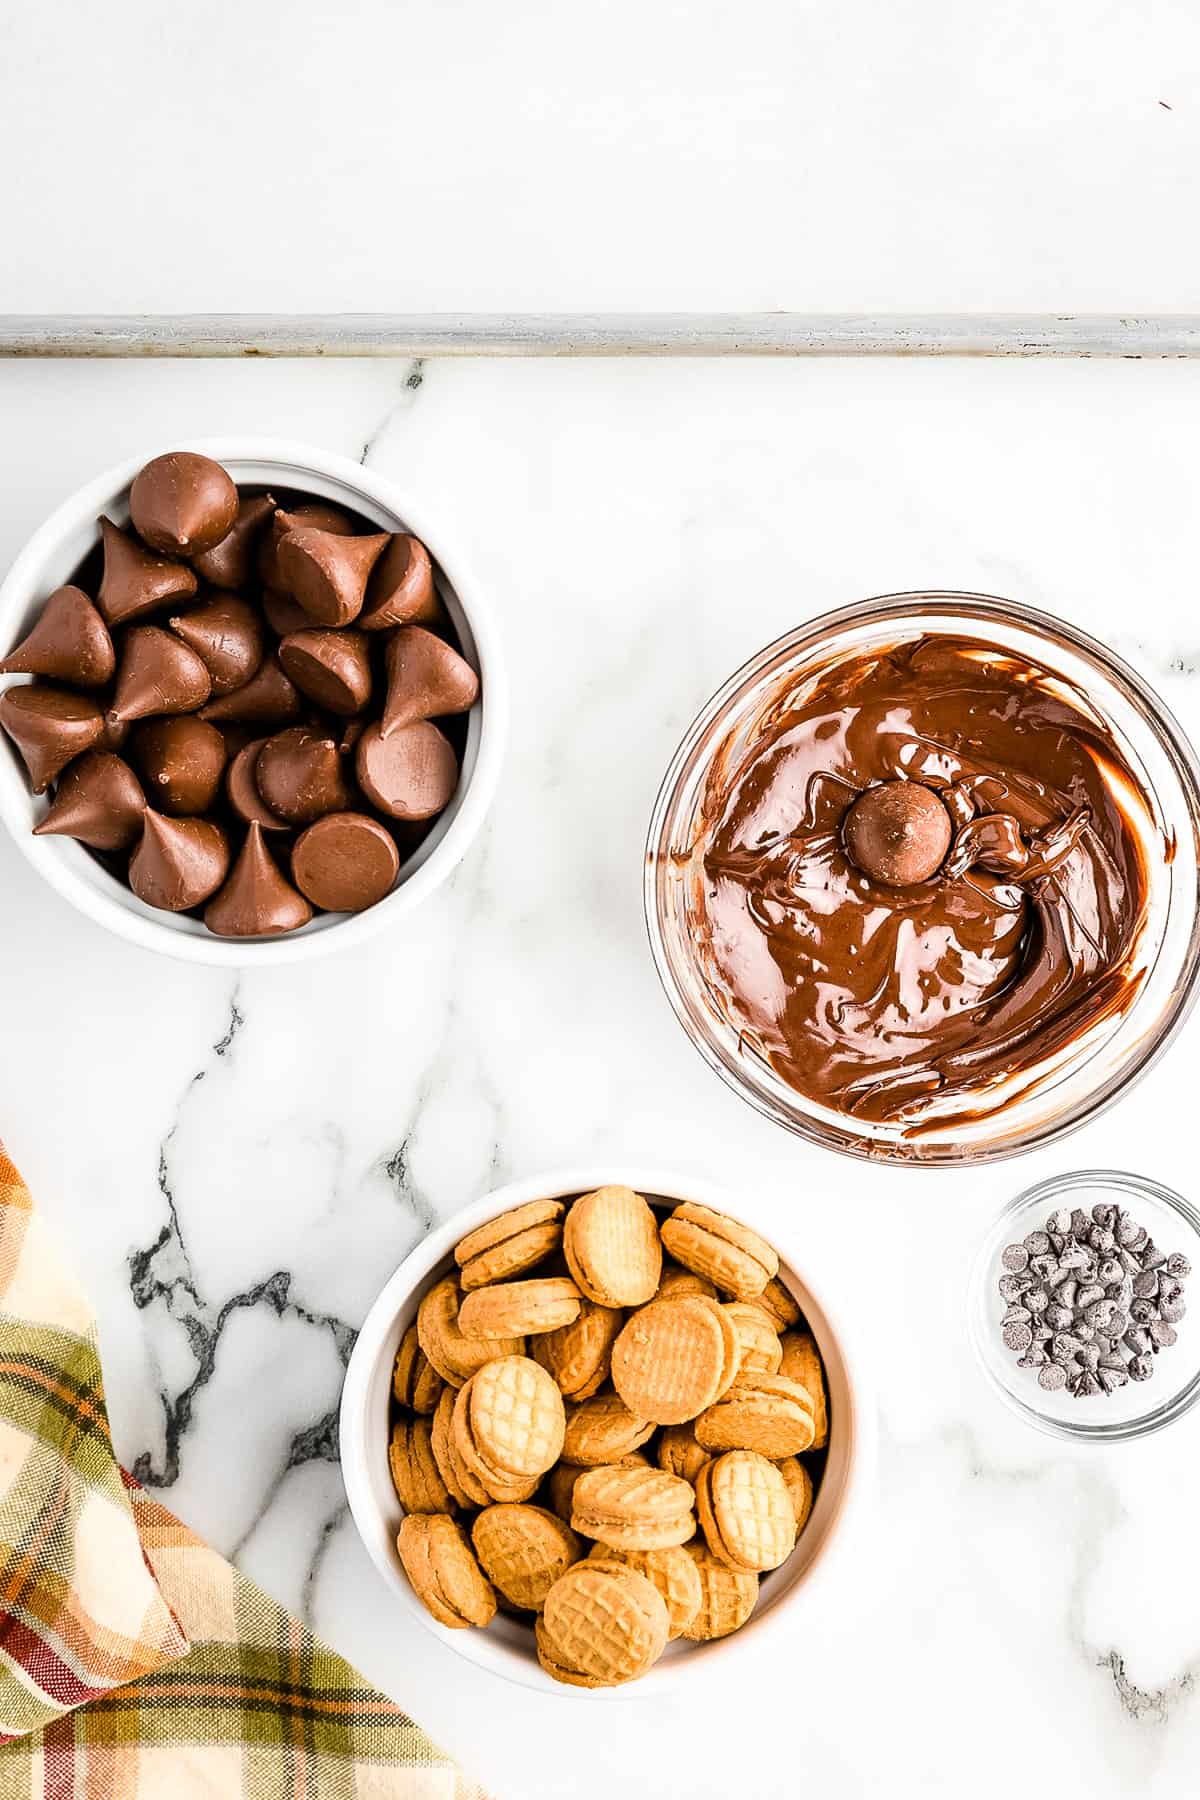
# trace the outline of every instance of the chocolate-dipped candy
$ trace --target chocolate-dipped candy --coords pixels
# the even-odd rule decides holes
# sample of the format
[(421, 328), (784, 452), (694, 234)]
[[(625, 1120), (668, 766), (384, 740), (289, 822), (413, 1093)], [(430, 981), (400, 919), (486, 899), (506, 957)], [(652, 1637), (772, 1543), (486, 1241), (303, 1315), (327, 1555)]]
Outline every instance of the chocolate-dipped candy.
[(283, 669), (276, 655), (267, 655), (256, 673), (242, 687), (209, 702), (201, 710), (201, 717), (211, 722), (242, 721), (258, 724), (283, 724), (300, 716), (302, 709), (299, 692)]
[(328, 812), (347, 810), (353, 804), (337, 745), (332, 737), (308, 726), (297, 726), (271, 737), (259, 752), (254, 774), (259, 793), (271, 811), (291, 824), (304, 825)]
[(194, 595), (198, 586), (196, 573), (185, 564), (156, 555), (106, 517), (99, 520), (103, 545), (103, 574), (97, 598), (99, 610), (110, 627), (117, 626)]
[(169, 631), (156, 626), (135, 626), (126, 633), (121, 649), (115, 691), (108, 717), (120, 724), (147, 717), (195, 711), (208, 699), (212, 685), (207, 667), (198, 654)]
[(282, 585), (316, 624), (336, 627), (351, 624), (363, 608), (367, 578), (389, 541), (388, 533), (349, 537), (299, 525), (283, 536), (277, 552)]
[(256, 821), (249, 826), (246, 840), (227, 880), (205, 909), (204, 923), (214, 934), (230, 937), (253, 937), (276, 935), (298, 929), (310, 921), (313, 911), (307, 900), (285, 879), (267, 848), (260, 825)]
[(217, 592), (186, 614), (172, 615), (167, 622), (171, 630), (201, 658), (209, 671), (212, 694), (218, 696), (243, 687), (260, 667), (265, 653), (265, 636), (260, 615), (248, 602), (233, 592)]
[(173, 816), (196, 816), (207, 812), (217, 796), (226, 762), (226, 744), (217, 728), (193, 715), (149, 719), (134, 727), (130, 742), (130, 753), (141, 775), (152, 806)]
[(211, 550), (230, 532), (238, 515), (237, 487), (225, 469), (212, 459), (189, 451), (172, 451), (150, 460), (134, 479), (130, 493), (130, 518), (140, 538), (153, 549), (170, 556), (189, 557)]
[(420, 719), (385, 738), (378, 724), (369, 726), (357, 743), (355, 758), (359, 783), (371, 803), (388, 816), (404, 820), (423, 820), (443, 810), (453, 795), (458, 781), (458, 766), (453, 747), (436, 725)]
[(230, 857), (227, 838), (221, 827), (204, 818), (168, 818), (147, 807), (141, 839), (129, 861), (129, 884), (134, 893), (148, 905), (173, 912), (186, 911), (203, 903), (220, 887), (228, 871)]
[(27, 635), (0, 664), (0, 674), (21, 674), (38, 675), (86, 688), (102, 686), (112, 678), (116, 660), (111, 636), (98, 609), (80, 588), (67, 585), (53, 591)]
[(387, 694), (380, 725), (385, 738), (417, 720), (467, 712), (479, 695), (479, 679), (473, 668), (451, 645), (419, 625), (401, 626), (388, 641), (386, 652)]
[(26, 765), (34, 793), (44, 792), (70, 762), (97, 744), (104, 734), (104, 717), (96, 703), (85, 696), (53, 685), (23, 685), (10, 688), (0, 696), (0, 724), (16, 745)]
[(275, 502), (269, 494), (240, 499), (234, 524), (222, 539), (210, 549), (192, 558), (192, 566), (200, 577), (217, 589), (234, 590), (244, 588), (249, 582), (253, 565), (253, 554), (258, 537), (276, 510)]
[(98, 851), (118, 852), (129, 848), (140, 835), (146, 802), (135, 773), (120, 756), (97, 748), (77, 758), (64, 770), (46, 815), (34, 828), (34, 835), (61, 835), (71, 837)]
[(289, 633), (279, 645), (279, 657), (284, 668), (301, 692), (324, 708), (340, 716), (350, 716), (361, 711), (370, 699), (372, 682), (368, 641), (363, 633), (354, 629), (311, 628)]
[(298, 888), (316, 907), (333, 912), (358, 912), (375, 904), (390, 892), (399, 872), (400, 860), (396, 844), (383, 825), (363, 813), (343, 812), (326, 814), (304, 829), (292, 849), (292, 874)]
[(867, 788), (848, 810), (843, 823), (843, 842), (852, 861), (871, 879), (889, 886), (910, 886), (929, 880), (943, 863), (953, 835), (950, 815), (937, 793), (919, 783), (905, 780), (892, 780)]
[(407, 623), (435, 624), (443, 617), (443, 610), (435, 589), (430, 555), (421, 541), (407, 533), (396, 533), (371, 572), (359, 625), (366, 630), (380, 630)]
[(260, 736), (241, 748), (229, 763), (226, 778), (226, 794), (232, 810), (246, 824), (257, 823), (266, 831), (281, 831), (289, 829), (287, 821), (273, 814), (259, 792), (256, 779), (258, 755), (269, 739)]
[(269, 531), (260, 542), (256, 562), (259, 577), (265, 588), (279, 592), (285, 587), (278, 561), (278, 550), (284, 536), (297, 527), (306, 526), (340, 535), (352, 535), (355, 529), (354, 520), (345, 510), (328, 502), (307, 502), (288, 510), (276, 509)]

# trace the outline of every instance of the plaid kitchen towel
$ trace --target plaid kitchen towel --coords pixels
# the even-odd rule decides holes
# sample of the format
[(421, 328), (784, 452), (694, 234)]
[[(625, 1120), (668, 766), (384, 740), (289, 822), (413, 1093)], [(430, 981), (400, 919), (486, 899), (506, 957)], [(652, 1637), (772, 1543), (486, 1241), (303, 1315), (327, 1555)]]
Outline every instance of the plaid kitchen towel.
[(110, 1441), (94, 1320), (33, 1212), (29, 1194), (0, 1147), (0, 1800), (356, 1800), (481, 1800), (480, 1794), (407, 1716), (245, 1577), (193, 1535), (119, 1469)]

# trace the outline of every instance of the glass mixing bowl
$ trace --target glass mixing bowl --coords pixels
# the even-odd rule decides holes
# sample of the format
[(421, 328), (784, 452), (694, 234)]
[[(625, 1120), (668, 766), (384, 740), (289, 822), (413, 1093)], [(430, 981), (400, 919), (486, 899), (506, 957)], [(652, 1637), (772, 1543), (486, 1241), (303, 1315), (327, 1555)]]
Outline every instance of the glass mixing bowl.
[[(1200, 965), (1200, 765), (1183, 731), (1146, 683), (1107, 648), (1058, 618), (1000, 598), (962, 593), (929, 592), (885, 596), (820, 617), (769, 646), (734, 675), (696, 717), (669, 767), (650, 822), (645, 869), (645, 906), (653, 957), (668, 997), (687, 1034), (710, 1066), (766, 1116), (821, 1145), (867, 1158), (935, 1166), (998, 1158), (1046, 1144), (1111, 1104), (1166, 1048), (1194, 1001)], [(981, 1095), (978, 1108), (938, 1121), (936, 1095), (919, 1121), (877, 1122), (832, 1109), (797, 1091), (777, 1073), (721, 994), (707, 980), (701, 956), (703, 871), (698, 850), (706, 785), (714, 768), (732, 769), (782, 691), (812, 685), (833, 665), (923, 635), (978, 639), (1040, 666), (1067, 689), (1072, 703), (1111, 735), (1145, 797), (1148, 904), (1128, 957), (1131, 999), (1119, 1013), (1094, 1025), (1032, 1079), (1012, 1080)]]

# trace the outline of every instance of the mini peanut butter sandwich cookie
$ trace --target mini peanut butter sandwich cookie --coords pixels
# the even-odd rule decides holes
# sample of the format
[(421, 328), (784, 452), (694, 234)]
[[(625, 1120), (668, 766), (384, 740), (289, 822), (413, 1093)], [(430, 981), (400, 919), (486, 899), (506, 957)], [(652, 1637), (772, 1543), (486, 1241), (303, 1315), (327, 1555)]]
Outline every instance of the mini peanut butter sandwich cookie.
[(758, 1575), (733, 1570), (714, 1556), (702, 1539), (696, 1539), (686, 1546), (686, 1552), (694, 1562), (701, 1583), (701, 1603), (696, 1613), (681, 1635), (689, 1641), (707, 1641), (722, 1638), (740, 1629), (753, 1613), (759, 1594)]
[(389, 1447), (389, 1466), (396, 1493), (406, 1513), (449, 1513), (456, 1510), (457, 1498), (444, 1481), (432, 1449), (430, 1421), (426, 1418), (398, 1419), (394, 1426)]
[(439, 1376), (454, 1387), (461, 1387), (470, 1376), (494, 1358), (523, 1354), (525, 1346), (522, 1336), (483, 1339), (466, 1337), (459, 1327), (458, 1320), (461, 1298), (457, 1281), (453, 1276), (447, 1276), (435, 1284), (424, 1296), (418, 1308), (417, 1328), (420, 1347)]
[(571, 1524), (574, 1530), (587, 1537), (613, 1546), (638, 1550), (660, 1549), (685, 1544), (695, 1533), (694, 1494), (689, 1484), (658, 1469), (604, 1467), (585, 1471), (574, 1484)]
[(764, 1372), (775, 1373), (779, 1371), (783, 1354), (782, 1344), (765, 1311), (755, 1302), (729, 1302), (722, 1310), (734, 1325), (739, 1343), (738, 1373)]
[(700, 1576), (695, 1563), (685, 1547), (673, 1546), (645, 1551), (612, 1546), (596, 1542), (589, 1553), (588, 1561), (621, 1564), (630, 1567), (650, 1580), (660, 1593), (667, 1607), (670, 1639), (680, 1637), (698, 1613), (702, 1595)]
[(677, 1297), (687, 1293), (706, 1295), (711, 1298), (718, 1297), (713, 1283), (705, 1277), (697, 1274), (672, 1261), (664, 1260), (663, 1270), (657, 1292), (657, 1298)]
[(668, 1640), (669, 1620), (665, 1602), (653, 1583), (630, 1566), (585, 1562), (574, 1564), (549, 1590), (537, 1627), (537, 1647), (540, 1664), (555, 1679), (582, 1686), (613, 1686), (643, 1676), (657, 1660)]
[(461, 1285), (466, 1291), (520, 1274), (534, 1267), (560, 1247), (562, 1236), (563, 1202), (555, 1200), (535, 1200), (518, 1207), (486, 1223), (459, 1242), (454, 1253), (460, 1268)]
[(733, 1569), (747, 1573), (760, 1573), (779, 1567), (791, 1553), (796, 1539), (796, 1518), (787, 1483), (775, 1464), (755, 1452), (731, 1451), (714, 1458), (701, 1473), (696, 1488), (697, 1511), (702, 1532), (712, 1554)]
[(459, 1330), (468, 1338), (497, 1339), (550, 1332), (573, 1323), (580, 1315), (581, 1295), (574, 1281), (566, 1277), (543, 1277), (526, 1280), (503, 1282), (472, 1290), (463, 1297), (458, 1317)]
[(812, 1448), (821, 1449), (828, 1443), (828, 1402), (822, 1362), (813, 1335), (805, 1329), (798, 1331), (789, 1331), (783, 1336), (780, 1372), (801, 1385), (809, 1395), (813, 1413), (815, 1432)]
[(617, 1394), (596, 1394), (568, 1410), (562, 1453), (563, 1461), (583, 1467), (597, 1467), (617, 1462), (649, 1440), (655, 1429), (654, 1423), (633, 1414)]
[(515, 1502), (529, 1499), (542, 1478), (558, 1461), (563, 1445), (565, 1418), (563, 1400), (550, 1376), (529, 1358), (513, 1356), (490, 1362), (460, 1390), (451, 1419), (451, 1435), (458, 1458), (496, 1501)]
[(691, 1422), (667, 1427), (662, 1433), (657, 1446), (657, 1465), (666, 1472), (679, 1477), (694, 1485), (701, 1470), (710, 1459), (710, 1453), (697, 1442)]
[(807, 1468), (794, 1455), (779, 1460), (776, 1465), (787, 1486), (795, 1517), (797, 1537), (806, 1524), (814, 1503), (814, 1484)]
[(571, 1322), (551, 1331), (537, 1335), (529, 1347), (529, 1353), (554, 1379), (565, 1399), (579, 1401), (595, 1394), (609, 1377), (612, 1346), (624, 1322), (624, 1313), (619, 1309), (604, 1307), (581, 1297), (577, 1317)]
[(570, 1272), (584, 1296), (605, 1307), (628, 1307), (643, 1305), (655, 1295), (660, 1278), (662, 1253), (657, 1222), (645, 1199), (627, 1187), (609, 1186), (578, 1198), (571, 1206), (564, 1225), (563, 1249)]
[(465, 1471), (455, 1453), (451, 1437), (451, 1425), (454, 1406), (459, 1390), (444, 1384), (431, 1422), (430, 1446), (441, 1480), (457, 1505), (465, 1510), (490, 1504), (492, 1498), (485, 1488)]
[(503, 1598), (519, 1610), (539, 1611), (555, 1581), (584, 1555), (584, 1544), (570, 1526), (551, 1512), (533, 1505), (497, 1505), (488, 1508), (477, 1516), (472, 1531), (472, 1545), (486, 1575)]
[[(571, 1519), (575, 1483), (585, 1470), (579, 1466), (560, 1461), (546, 1478), (546, 1493), (550, 1508), (558, 1517), (569, 1524)], [(651, 1466), (647, 1457), (639, 1451), (630, 1453), (615, 1463), (607, 1466), (626, 1468), (636, 1467), (647, 1468)]]
[(708, 1451), (719, 1452), (737, 1449), (753, 1450), (771, 1459), (802, 1453), (813, 1447), (815, 1427), (809, 1394), (800, 1384), (784, 1376), (753, 1373), (737, 1379), (727, 1393), (694, 1422), (697, 1442)]
[(754, 1232), (719, 1213), (689, 1201), (677, 1206), (661, 1228), (662, 1245), (673, 1258), (694, 1272), (710, 1279), (719, 1290), (738, 1300), (751, 1300), (762, 1294), (769, 1281), (778, 1274), (778, 1256), (771, 1246)]
[(634, 1414), (656, 1424), (671, 1425), (690, 1421), (719, 1398), (732, 1382), (738, 1366), (739, 1349), (735, 1323), (717, 1302), (703, 1295), (685, 1293), (676, 1297), (657, 1299), (632, 1313), (613, 1346), (611, 1370), (614, 1389)]
[(767, 1315), (776, 1331), (781, 1333), (798, 1325), (801, 1319), (800, 1308), (778, 1277), (773, 1277), (753, 1303)]
[(450, 1419), (448, 1447), (454, 1479), (472, 1498), (474, 1504), (484, 1506), (494, 1503), (522, 1503), (532, 1498), (539, 1484), (537, 1476), (519, 1478), (495, 1468), (481, 1454), (470, 1423), (470, 1398), (475, 1376), (456, 1392)]
[(393, 1394), (398, 1404), (420, 1414), (433, 1414), (445, 1385), (420, 1348), (416, 1325), (412, 1324), (405, 1333), (397, 1353), (393, 1374)]
[(461, 1527), (445, 1514), (412, 1514), (402, 1520), (397, 1540), (397, 1551), (412, 1588), (434, 1618), (451, 1629), (488, 1625), (496, 1613), (496, 1598)]

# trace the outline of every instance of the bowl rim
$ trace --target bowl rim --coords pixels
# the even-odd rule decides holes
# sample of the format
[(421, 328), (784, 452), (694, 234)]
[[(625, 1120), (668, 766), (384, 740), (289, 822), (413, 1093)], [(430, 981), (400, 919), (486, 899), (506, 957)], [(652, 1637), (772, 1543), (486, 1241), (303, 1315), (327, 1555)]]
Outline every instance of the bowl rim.
[[(452, 873), (478, 834), (494, 799), (506, 748), (509, 715), (508, 686), (498, 629), (486, 594), (456, 542), (456, 534), (420, 494), (342, 454), (284, 438), (232, 435), (200, 438), (182, 437), (169, 447), (197, 452), (228, 464), (257, 463), (277, 466), (276, 482), (303, 490), (305, 475), (341, 484), (396, 517), (427, 544), (463, 609), (474, 643), (481, 676), (479, 740), (475, 760), (448, 828), (423, 863), (380, 902), (360, 913), (343, 915), (320, 931), (268, 939), (238, 940), (186, 933), (169, 916), (147, 917), (112, 898), (64, 858), (60, 840), (33, 837), (28, 827), (29, 786), (13, 760), (0, 757), (0, 818), (26, 861), (75, 909), (109, 931), (142, 948), (196, 964), (234, 968), (257, 968), (309, 961), (361, 943), (412, 911)], [(6, 642), (15, 613), (26, 606), (47, 561), (68, 532), (125, 500), (134, 476), (162, 446), (121, 460), (69, 493), (27, 539), (0, 582), (0, 643)]]
[(786, 631), (743, 661), (695, 712), (670, 759), (651, 808), (643, 855), (643, 918), (652, 961), (663, 993), (684, 1034), (702, 1060), (740, 1099), (777, 1126), (818, 1146), (858, 1161), (905, 1170), (962, 1169), (1022, 1156), (1065, 1138), (1117, 1103), (1158, 1064), (1179, 1034), (1200, 998), (1200, 830), (1196, 840), (1197, 868), (1195, 906), (1185, 969), (1159, 1024), (1137, 1040), (1146, 1047), (1128, 1069), (1109, 1076), (1061, 1118), (1036, 1124), (1017, 1140), (971, 1146), (966, 1152), (910, 1157), (894, 1154), (888, 1145), (827, 1131), (818, 1120), (780, 1112), (768, 1093), (746, 1079), (711, 1033), (695, 1029), (668, 949), (658, 902), (664, 833), (678, 787), (704, 733), (760, 672), (779, 657), (839, 628), (923, 607), (937, 615), (975, 608), (982, 620), (1065, 637), (1074, 650), (1118, 675), (1149, 714), (1196, 818), (1200, 821), (1200, 755), (1176, 715), (1149, 680), (1124, 657), (1071, 620), (1024, 602), (969, 590), (930, 587), (878, 594), (816, 614)]
[[(435, 1621), (416, 1597), (382, 1539), (387, 1535), (374, 1500), (368, 1466), (369, 1390), (385, 1344), (402, 1307), (461, 1238), (485, 1222), (531, 1200), (575, 1196), (605, 1185), (622, 1185), (678, 1203), (689, 1200), (723, 1212), (757, 1230), (768, 1231), (753, 1205), (713, 1181), (657, 1166), (586, 1164), (556, 1168), (505, 1183), (440, 1223), (411, 1249), (384, 1285), (362, 1323), (347, 1368), (339, 1410), (339, 1443), (343, 1481), (355, 1530), (382, 1581), (420, 1625), (475, 1666), (521, 1686), (586, 1703), (661, 1695), (689, 1671), (708, 1663), (730, 1640), (690, 1645), (687, 1655), (657, 1663), (641, 1680), (616, 1688), (586, 1690), (554, 1682), (540, 1667), (532, 1650), (518, 1650), (483, 1630), (452, 1630)], [(835, 1340), (850, 1395), (845, 1474), (826, 1537), (800, 1581), (775, 1606), (753, 1616), (736, 1635), (743, 1649), (787, 1628), (794, 1603), (803, 1594), (806, 1604), (830, 1590), (830, 1573), (840, 1567), (861, 1516), (876, 1457), (876, 1419), (860, 1352), (848, 1348), (842, 1312), (776, 1242), (780, 1235), (777, 1223), (770, 1230), (783, 1264), (796, 1269)]]

